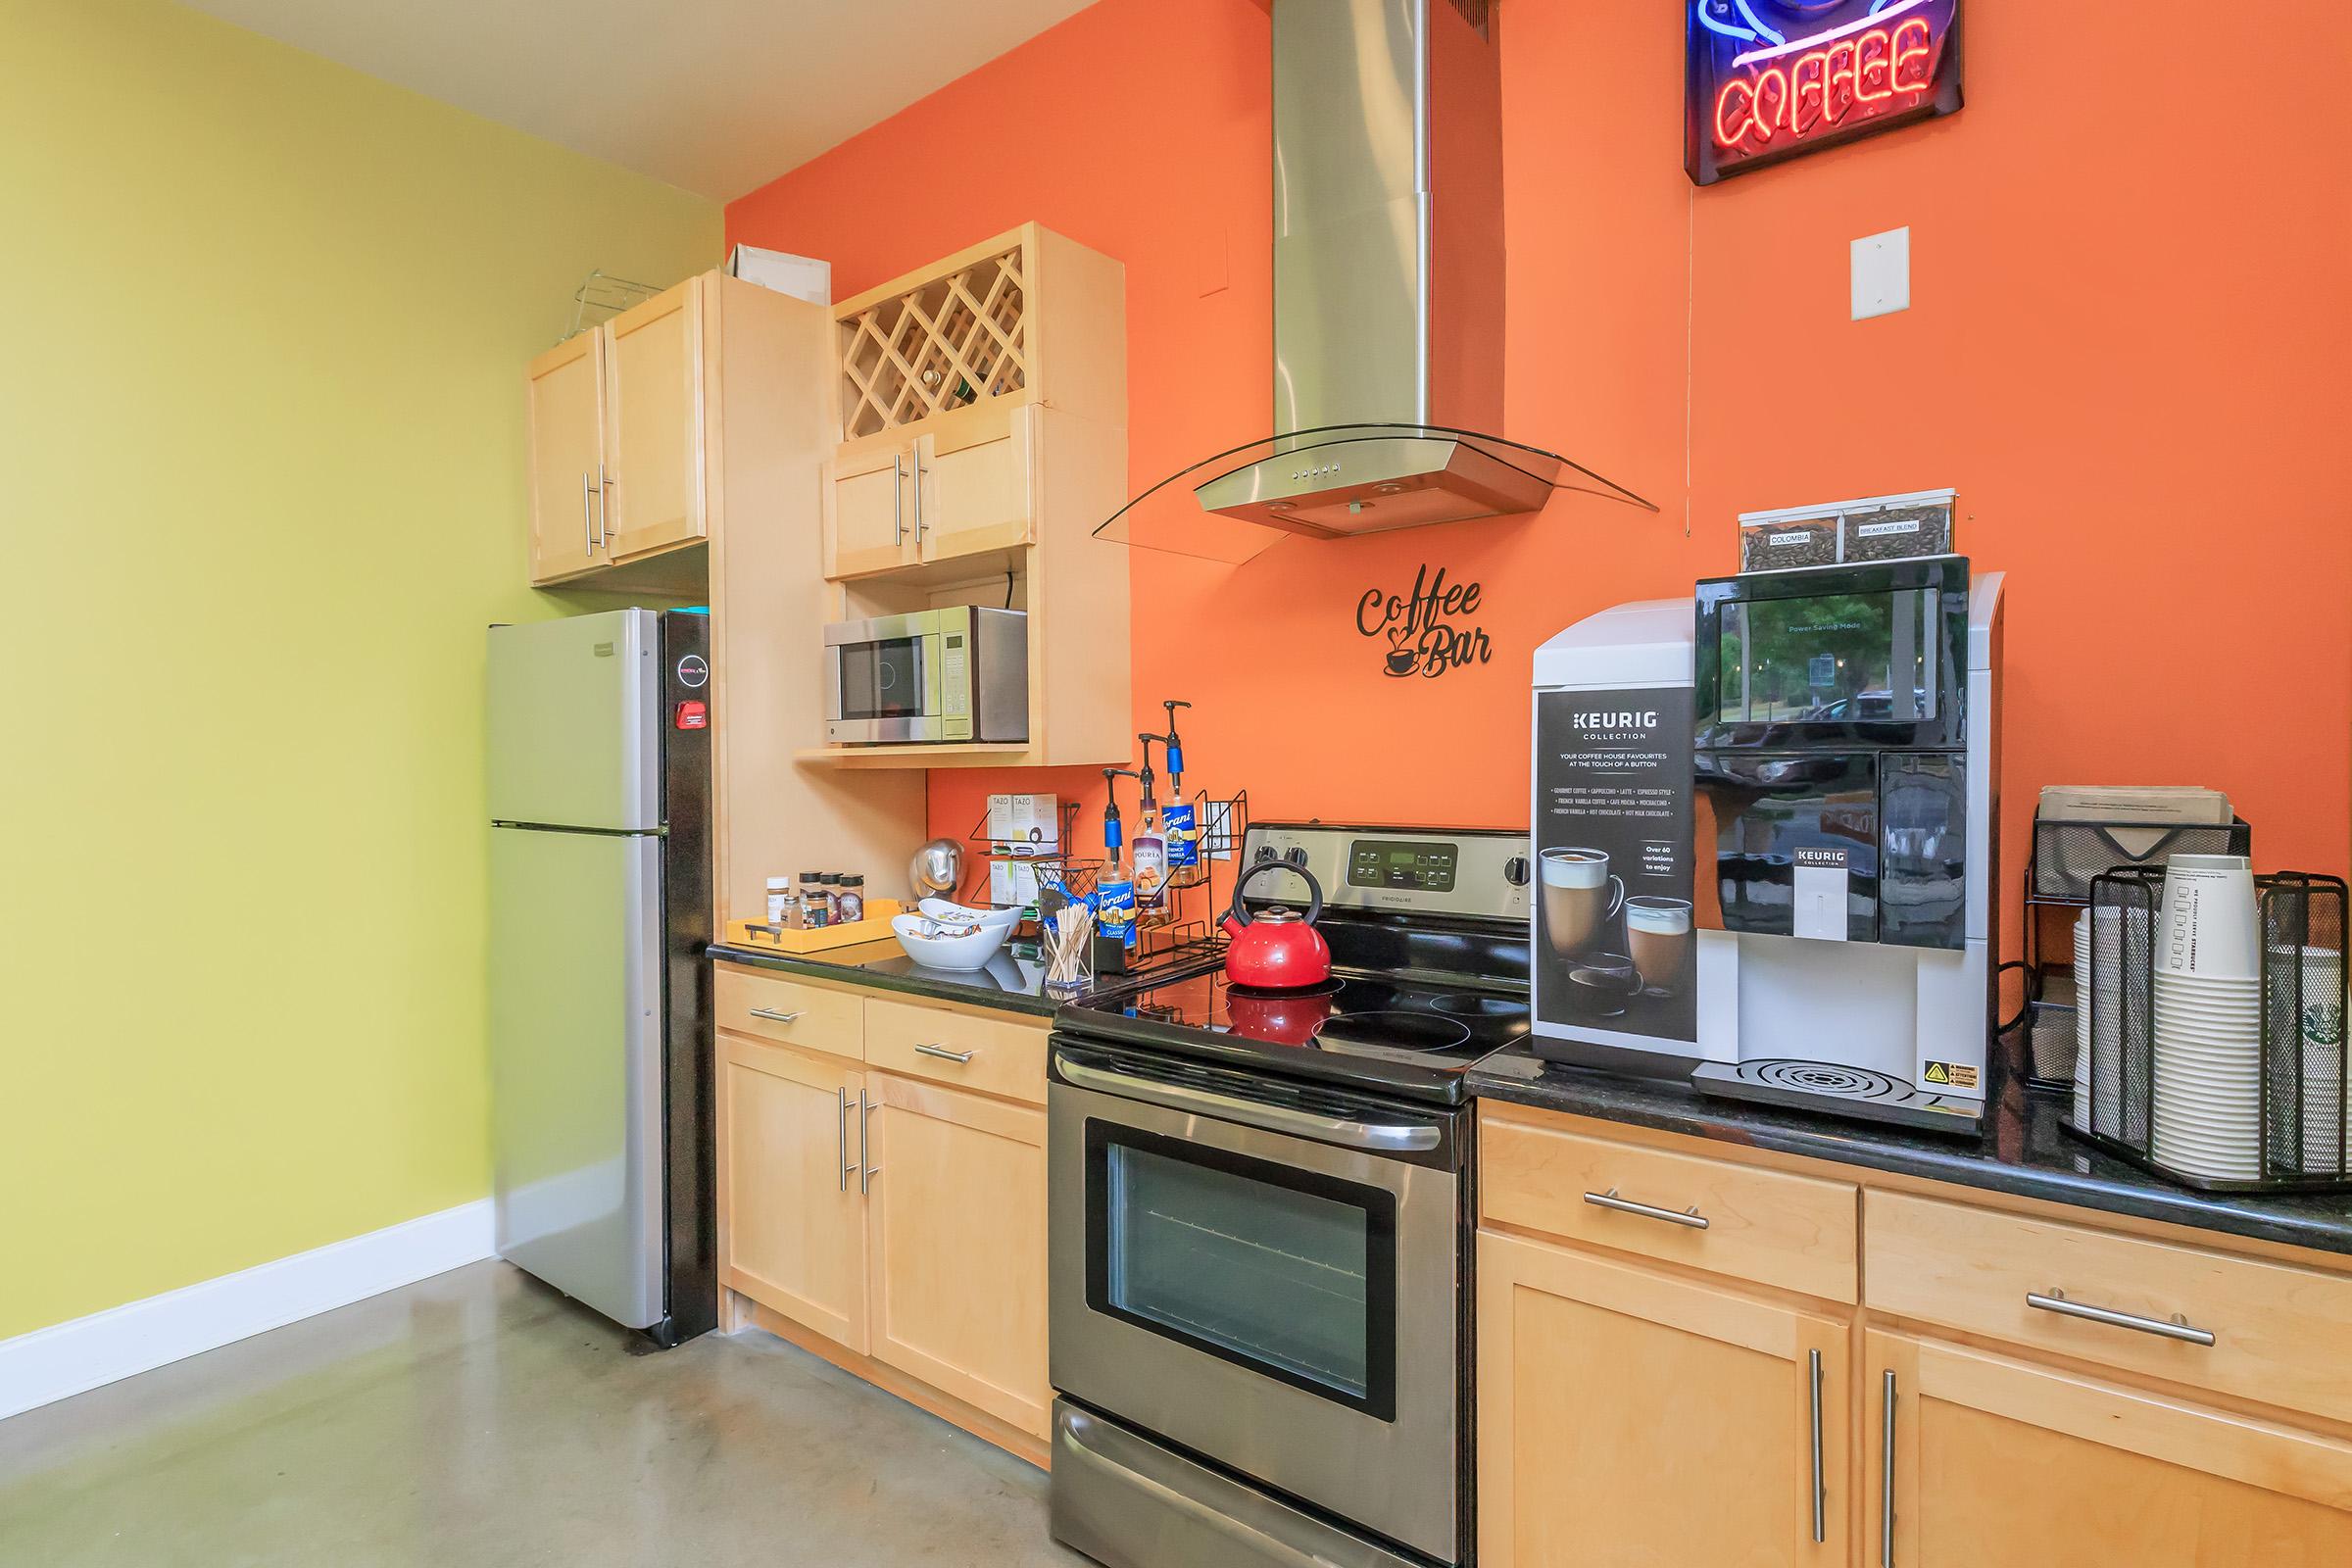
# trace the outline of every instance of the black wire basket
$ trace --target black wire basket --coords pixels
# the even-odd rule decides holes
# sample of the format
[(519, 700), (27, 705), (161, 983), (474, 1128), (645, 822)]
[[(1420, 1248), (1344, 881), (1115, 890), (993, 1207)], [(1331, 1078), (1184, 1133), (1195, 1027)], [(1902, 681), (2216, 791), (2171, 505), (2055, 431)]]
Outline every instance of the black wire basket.
[[(2166, 935), (2165, 878), (2158, 866), (2137, 866), (2101, 873), (2090, 883), (2090, 973), (2078, 977), (2079, 1004), (2088, 1010), (2068, 1128), (2106, 1151), (2197, 1190), (2228, 1193), (2352, 1192), (2352, 1052), (2346, 1045), (2347, 884), (2337, 877), (2288, 871), (2255, 878), (2258, 915), (2258, 1046), (2243, 1059), (2244, 1082), (2233, 1085), (2210, 1067), (2168, 1064), (2157, 980)], [(2234, 1157), (2189, 1156), (2190, 1134), (2168, 1133), (2193, 1102)], [(2206, 1073), (2202, 1091), (2190, 1072)]]

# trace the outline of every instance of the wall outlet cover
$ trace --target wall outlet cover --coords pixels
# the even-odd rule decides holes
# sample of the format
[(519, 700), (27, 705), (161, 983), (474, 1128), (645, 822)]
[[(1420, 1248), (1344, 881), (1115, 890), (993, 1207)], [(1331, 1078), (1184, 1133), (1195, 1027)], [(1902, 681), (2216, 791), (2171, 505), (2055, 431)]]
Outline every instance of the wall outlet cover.
[(1906, 226), (1853, 240), (1851, 246), (1851, 317), (1856, 321), (1908, 310), (1911, 304), (1910, 228)]

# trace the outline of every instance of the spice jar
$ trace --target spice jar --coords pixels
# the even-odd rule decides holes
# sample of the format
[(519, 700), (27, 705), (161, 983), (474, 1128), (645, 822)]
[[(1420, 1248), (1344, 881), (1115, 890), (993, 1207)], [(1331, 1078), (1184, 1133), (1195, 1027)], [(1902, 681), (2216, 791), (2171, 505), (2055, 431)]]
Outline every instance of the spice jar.
[(799, 880), (799, 900), (806, 928), (818, 929), (830, 924), (830, 903), (820, 885), (817, 872), (801, 873)]
[(765, 879), (765, 924), (781, 928), (796, 924), (797, 904), (791, 879), (784, 876), (772, 876)]
[(858, 922), (864, 918), (863, 898), (863, 876), (858, 874), (842, 874), (837, 901), (837, 907), (841, 921), (846, 924)]

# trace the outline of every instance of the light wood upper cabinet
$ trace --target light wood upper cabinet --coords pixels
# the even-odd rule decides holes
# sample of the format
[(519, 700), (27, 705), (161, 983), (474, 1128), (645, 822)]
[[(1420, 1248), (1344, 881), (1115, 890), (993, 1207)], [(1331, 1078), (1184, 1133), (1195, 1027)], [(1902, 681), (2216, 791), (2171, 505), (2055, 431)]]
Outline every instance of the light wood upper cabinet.
[(602, 546), (602, 450), (604, 412), (604, 340), (601, 333), (589, 332), (574, 337), (537, 357), (527, 370), (529, 453), (529, 571), (533, 583), (558, 581), (596, 568), (607, 562)]
[[(1872, 1333), (1867, 1342), (1865, 1563), (1900, 1568), (1988, 1568), (1992, 1565), (2061, 1563), (2067, 1568), (2335, 1568), (2352, 1561), (2352, 1444), (2074, 1374), (1905, 1335)], [(1890, 1533), (1881, 1501), (1887, 1494), (1893, 1501)]]
[(1619, 1565), (1740, 1565), (1744, 1568), (1844, 1568), (1850, 1527), (1848, 1329), (1836, 1318), (1492, 1231), (1479, 1236), (1478, 1366), (1479, 1561), (1489, 1568), (1615, 1568)]
[(917, 439), (915, 455), (922, 504), (918, 514), (920, 558), (928, 562), (961, 558), (989, 551), (1015, 549), (1033, 542), (1036, 512), (1033, 478), (1036, 462), (1032, 407), (1023, 405), (1006, 412), (1006, 429), (925, 433)]
[(862, 1353), (866, 1345), (867, 1228), (858, 1165), (865, 1074), (831, 1058), (723, 1035), (719, 1038), (723, 1150), (720, 1203), (726, 1217), (720, 1251), (722, 1282), (793, 1320)]
[[(528, 371), (531, 581), (542, 585), (701, 545), (721, 525), (731, 472), (754, 510), (775, 505), (776, 477), (788, 468), (794, 418), (833, 429), (820, 347), (812, 356), (807, 327), (821, 329), (830, 318), (824, 310), (713, 271), (687, 279), (537, 357)], [(808, 529), (803, 548), (813, 550), (818, 495), (804, 489), (783, 514)], [(744, 449), (731, 460), (725, 449), (722, 386), (739, 406)]]
[(605, 440), (609, 553), (615, 564), (707, 536), (703, 452), (708, 427), (704, 396), (704, 278), (693, 278), (616, 316), (601, 329), (608, 361)]
[(869, 1080), (876, 1104), (870, 1127), (870, 1354), (1032, 1436), (1047, 1436), (1051, 1405), (1046, 1330), (1046, 1114), (1042, 1111), (877, 1072)]
[(829, 490), (827, 544), (827, 575), (838, 577), (890, 569), (907, 564), (911, 556), (910, 504), (914, 459), (912, 443), (895, 443), (869, 450), (836, 463)]
[[(840, 579), (1022, 549), (1052, 530), (1092, 530), (1125, 502), (1126, 366), (1123, 270), (1118, 263), (1031, 223), (836, 305), (842, 440), (836, 455), (826, 575)], [(1082, 416), (1052, 435), (1033, 416), (1043, 408)], [(1106, 442), (1116, 447), (1116, 463), (1105, 465), (1077, 447)], [(882, 485), (895, 461), (900, 494)], [(1056, 469), (1062, 476), (1049, 498), (1046, 474)]]

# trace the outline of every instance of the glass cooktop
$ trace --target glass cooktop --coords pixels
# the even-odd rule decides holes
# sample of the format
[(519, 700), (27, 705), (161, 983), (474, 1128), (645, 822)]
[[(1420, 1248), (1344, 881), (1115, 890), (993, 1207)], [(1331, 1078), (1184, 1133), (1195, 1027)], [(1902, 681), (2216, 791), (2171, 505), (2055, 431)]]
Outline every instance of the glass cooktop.
[(1389, 976), (1341, 973), (1320, 988), (1271, 993), (1233, 985), (1219, 969), (1162, 981), (1140, 991), (1065, 1009), (1064, 1020), (1077, 1029), (1217, 1059), (1251, 1062), (1294, 1073), (1451, 1102), (1461, 1099), (1459, 1080), (1472, 1064), (1529, 1033), (1529, 1008), (1524, 993), (1401, 982)]

